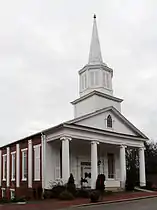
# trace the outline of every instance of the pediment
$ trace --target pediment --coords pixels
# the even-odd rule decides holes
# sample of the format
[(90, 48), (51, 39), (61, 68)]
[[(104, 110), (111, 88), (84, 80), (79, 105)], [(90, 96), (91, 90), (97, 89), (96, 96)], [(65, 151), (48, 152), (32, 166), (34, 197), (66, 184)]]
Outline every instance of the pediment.
[[(123, 134), (137, 136), (142, 138), (149, 139), (139, 130), (130, 122), (117, 110), (113, 107), (108, 107), (97, 111), (83, 116), (70, 121), (67, 123), (73, 123), (79, 125), (86, 126), (99, 129), (110, 131)], [(112, 118), (112, 128), (108, 128), (107, 125), (107, 117), (110, 115)]]

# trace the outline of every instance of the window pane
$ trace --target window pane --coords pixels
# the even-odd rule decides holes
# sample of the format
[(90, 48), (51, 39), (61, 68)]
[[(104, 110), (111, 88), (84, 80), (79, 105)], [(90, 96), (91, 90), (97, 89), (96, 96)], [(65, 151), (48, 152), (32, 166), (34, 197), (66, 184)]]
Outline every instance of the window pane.
[(22, 154), (22, 165), (23, 163), (22, 168), (22, 179), (27, 179), (27, 151), (23, 151)]
[(107, 120), (107, 126), (108, 128), (112, 128), (112, 119), (111, 115), (108, 115)]
[(12, 156), (12, 178), (14, 181), (15, 177), (15, 153), (13, 153)]
[(7, 155), (4, 155), (3, 158), (3, 179), (6, 179), (7, 169)]
[(34, 151), (34, 179), (36, 180), (40, 180), (40, 146), (39, 146), (35, 148)]

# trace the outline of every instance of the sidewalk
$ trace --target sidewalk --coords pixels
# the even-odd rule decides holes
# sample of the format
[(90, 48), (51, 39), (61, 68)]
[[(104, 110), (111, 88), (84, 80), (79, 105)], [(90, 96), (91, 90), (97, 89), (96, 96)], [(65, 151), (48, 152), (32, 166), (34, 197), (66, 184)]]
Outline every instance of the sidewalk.
[[(93, 205), (91, 204), (89, 199), (77, 198), (79, 199), (77, 199), (70, 201), (61, 201), (53, 199), (41, 201), (38, 201), (26, 204), (20, 205), (14, 204), (2, 205), (0, 206), (0, 210), (28, 210), (26, 209), (33, 210), (49, 210), (60, 209), (74, 206), (87, 205)], [(128, 200), (137, 199), (141, 199), (146, 198), (149, 196), (155, 197), (157, 196), (157, 192), (151, 192), (153, 193), (145, 192), (134, 192), (128, 193), (117, 193), (110, 196), (108, 196), (104, 197), (104, 201), (99, 204), (103, 203), (118, 202)], [(97, 202), (96, 204), (98, 204)]]

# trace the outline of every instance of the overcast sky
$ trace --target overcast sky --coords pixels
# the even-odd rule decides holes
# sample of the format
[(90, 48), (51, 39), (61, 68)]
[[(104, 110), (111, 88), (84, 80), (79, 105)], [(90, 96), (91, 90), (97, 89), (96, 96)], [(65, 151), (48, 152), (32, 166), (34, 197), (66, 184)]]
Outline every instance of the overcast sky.
[(91, 36), (93, 18), (93, 13), (97, 13), (97, 22), (99, 35), (103, 58), (104, 62), (114, 70), (114, 77), (113, 81), (114, 95), (124, 99), (122, 106), (122, 113), (136, 126), (152, 139), (157, 139), (157, 34), (157, 0), (147, 0), (46, 0), (0, 0), (0, 94), (1, 98), (0, 103), (0, 145), (5, 144), (64, 121), (73, 118), (73, 106), (69, 103), (78, 97), (78, 70), (87, 63)]

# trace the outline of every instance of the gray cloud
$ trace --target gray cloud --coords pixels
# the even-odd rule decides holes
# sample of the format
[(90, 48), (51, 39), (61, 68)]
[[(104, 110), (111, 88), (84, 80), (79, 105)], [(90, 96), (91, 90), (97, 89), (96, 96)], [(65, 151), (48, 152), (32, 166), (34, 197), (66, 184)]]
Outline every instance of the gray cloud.
[(92, 26), (92, 19), (93, 13), (96, 13), (98, 18), (98, 27), (103, 57), (104, 61), (114, 69), (114, 77), (113, 81), (114, 91), (114, 95), (124, 98), (122, 109), (123, 114), (140, 129), (152, 138), (156, 140), (157, 136), (156, 128), (157, 122), (157, 98), (155, 93), (156, 89), (157, 73), (157, 62), (156, 58), (157, 50), (157, 31), (156, 27), (157, 15), (156, 11), (157, 7), (157, 2), (152, 0), (136, 0), (131, 1), (117, 0), (98, 0), (100, 1), (88, 0), (84, 1), (60, 0), (55, 1), (49, 0), (44, 1), (40, 0), (13, 0), (0, 1), (0, 94), (1, 98), (0, 109), (0, 124), (1, 130), (0, 137), (1, 145), (20, 138), (24, 136), (72, 118), (73, 116), (73, 107), (69, 102), (78, 97), (78, 77), (77, 73), (80, 68), (87, 63), (88, 57)]

